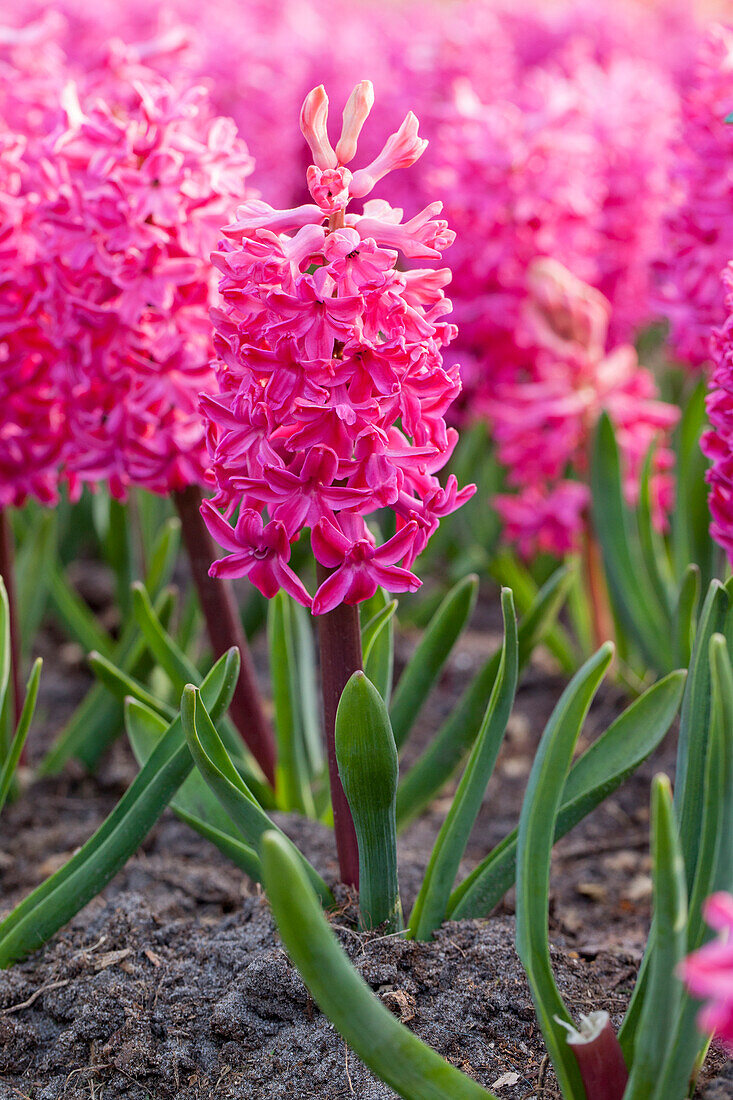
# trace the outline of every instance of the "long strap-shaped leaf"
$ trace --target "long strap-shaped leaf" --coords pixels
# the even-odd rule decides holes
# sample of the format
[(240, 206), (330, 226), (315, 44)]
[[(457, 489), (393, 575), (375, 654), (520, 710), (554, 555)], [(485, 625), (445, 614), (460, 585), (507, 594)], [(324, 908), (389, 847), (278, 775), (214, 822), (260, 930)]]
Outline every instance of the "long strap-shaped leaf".
[[(0, 925), (0, 967), (4, 967), (26, 955), (44, 943), (104, 887), (135, 851), (191, 769), (192, 761), (183, 737), (181, 720), (178, 716), (171, 724), (146, 764), (110, 815), (76, 854), (58, 871), (33, 891)], [(239, 654), (235, 648), (222, 656), (205, 679), (201, 689), (215, 713), (220, 714), (228, 707), (239, 673)]]
[(671, 787), (666, 776), (655, 776), (652, 787), (652, 851), (653, 897), (655, 920), (655, 940), (649, 968), (648, 986), (640, 1018), (629, 1082), (623, 1100), (679, 1100), (686, 1090), (687, 1081), (676, 1082), (679, 1089), (676, 1095), (659, 1090), (664, 1084), (660, 1074), (673, 1039), (682, 991), (681, 983), (675, 971), (685, 952), (686, 936), (687, 893), (683, 863), (673, 808)]
[(478, 578), (474, 575), (469, 575), (459, 582), (446, 596), (428, 625), (412, 657), (403, 672), (394, 692), (390, 708), (390, 718), (398, 751), (403, 746), (430, 692), (468, 620), (475, 604), (478, 587)]
[(376, 689), (363, 672), (357, 670), (347, 682), (338, 705), (335, 728), (335, 744), (339, 773), (349, 805), (357, 837), (359, 857), (359, 905), (361, 927), (370, 928), (385, 924), (388, 934), (402, 929), (402, 912), (398, 887), (395, 806), (398, 771), (398, 758), (386, 705)]
[(547, 725), (536, 754), (523, 803), (518, 831), (516, 909), (516, 948), (527, 976), (539, 1023), (565, 1100), (583, 1100), (584, 1092), (576, 1060), (568, 1048), (565, 1031), (555, 1018), (573, 1023), (556, 986), (551, 966), (548, 933), (549, 887), (551, 851), (562, 793), (574, 749), (589, 707), (613, 656), (613, 645), (607, 642), (575, 675), (561, 697)]
[[(37, 769), (39, 775), (57, 774), (72, 756), (77, 756), (91, 767), (109, 742), (123, 726), (122, 705), (100, 685), (94, 685), (57, 738)], [(177, 555), (180, 539), (180, 522), (176, 519), (167, 521), (161, 531), (149, 563), (144, 585), (155, 604), (156, 613), (162, 620), (165, 616), (165, 608), (170, 605), (170, 596), (161, 592), (171, 576)], [(111, 658), (116, 666), (132, 675), (138, 670), (148, 648), (131, 613), (125, 620)]]
[[(698, 624), (681, 710), (675, 781), (675, 808), (680, 831), (680, 841), (688, 885), (688, 894), (692, 889), (698, 862), (699, 830), (704, 811), (705, 793), (705, 777), (711, 710), (710, 642), (714, 634), (724, 628), (729, 595), (721, 584), (714, 580), (710, 584)], [(646, 993), (649, 961), (654, 949), (655, 931), (653, 921), (646, 949), (631, 999), (618, 1037), (628, 1064), (633, 1061), (634, 1046)]]
[(311, 817), (316, 816), (310, 785), (309, 764), (301, 721), (298, 693), (298, 681), (291, 616), (291, 600), (282, 589), (269, 601), (267, 627), (277, 746), (276, 790), (279, 807), (284, 810), (294, 810)]
[[(263, 833), (278, 828), (259, 805), (229, 757), (205, 704), (202, 694), (191, 684), (184, 689), (181, 704), (181, 715), (185, 737), (197, 767), (206, 782), (239, 830), (248, 846), (258, 850)], [(333, 902), (331, 892), (305, 857), (301, 856), (302, 864), (311, 882), (326, 905)]]
[(41, 671), (43, 662), (41, 658), (36, 658), (27, 684), (25, 697), (19, 721), (7, 756), (0, 770), (0, 811), (4, 805), (11, 787), (15, 770), (19, 762), (35, 711)]
[(102, 684), (114, 695), (122, 701), (129, 696), (136, 699), (158, 713), (170, 722), (176, 714), (175, 708), (151, 693), (140, 682), (117, 667), (100, 654), (92, 652), (89, 656), (89, 664), (95, 674)]
[(450, 895), (460, 863), (496, 761), (513, 705), (518, 676), (518, 648), (517, 625), (511, 590), (504, 589), (501, 596), (504, 625), (504, 638), (499, 668), (485, 716), (450, 808), (436, 840), (422, 885), (411, 914), (409, 928), (412, 937), (422, 940), (431, 938), (434, 930), (445, 918)]
[(362, 647), (364, 672), (377, 689), (387, 704), (391, 698), (394, 658), (394, 617), (397, 607), (397, 600), (388, 601), (380, 588), (377, 594), (384, 599), (384, 605), (366, 624), (362, 630)]
[(269, 831), (262, 839), (261, 854), (266, 892), (287, 951), (318, 1004), (350, 1046), (370, 1069), (405, 1100), (498, 1100), (494, 1096), (443, 1059), (414, 1035), (379, 1001), (353, 967), (331, 932), (293, 846), (279, 834)]
[[(685, 671), (676, 671), (658, 682), (632, 703), (586, 751), (572, 767), (563, 790), (562, 803), (556, 822), (555, 841), (563, 836), (622, 784), (657, 747), (669, 729), (679, 708), (686, 677)], [(448, 915), (453, 919), (486, 917), (515, 881), (517, 834), (516, 828), (485, 858), (453, 893), (449, 901)]]
[(628, 509), (624, 500), (619, 452), (610, 418), (605, 412), (600, 419), (594, 436), (591, 475), (594, 526), (600, 542), (608, 581), (619, 617), (636, 640), (650, 666), (665, 673), (674, 663), (668, 620), (648, 577), (637, 534), (633, 531)]
[[(499, 667), (500, 654), (497, 650), (486, 663), (461, 697), (450, 716), (437, 733), (426, 750), (399, 784), (397, 798), (397, 819), (398, 829), (403, 827), (429, 803), (449, 780), (470, 748), (481, 725)], [(563, 602), (573, 575), (567, 567), (563, 567), (554, 573), (540, 591), (531, 609), (519, 624), (518, 638), (520, 671), (528, 661), (534, 648), (544, 636)]]
[[(241, 837), (233, 822), (206, 784), (198, 770), (194, 769), (187, 777), (169, 803), (170, 808), (179, 818), (212, 843), (255, 881), (261, 881), (261, 871), (259, 858), (255, 850), (242, 842)], [(165, 721), (156, 713), (137, 701), (129, 698), (125, 700), (125, 725), (134, 754), (139, 765), (143, 767), (164, 735), (167, 727)]]
[[(722, 635), (714, 635), (710, 644), (713, 704), (705, 782), (705, 806), (700, 828), (698, 863), (690, 899), (685, 949), (688, 954), (696, 950), (711, 937), (702, 916), (703, 901), (718, 889), (729, 889), (733, 882), (733, 738), (733, 673), (725, 639)], [(679, 1100), (686, 1095), (686, 1084), (690, 1080), (700, 1053), (706, 1044), (695, 1024), (700, 1002), (683, 990), (681, 1006), (658, 1091), (666, 1100)]]

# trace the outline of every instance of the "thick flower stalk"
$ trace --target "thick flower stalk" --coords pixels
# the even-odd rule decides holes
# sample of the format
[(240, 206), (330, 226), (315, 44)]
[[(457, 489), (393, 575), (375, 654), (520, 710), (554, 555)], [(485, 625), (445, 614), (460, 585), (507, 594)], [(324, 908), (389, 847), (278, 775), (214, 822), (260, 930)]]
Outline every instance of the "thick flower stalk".
[(683, 96), (681, 127), (675, 152), (673, 188), (674, 202), (670, 204), (659, 268), (660, 299), (659, 311), (669, 319), (672, 348), (679, 359), (692, 367), (700, 367), (710, 360), (710, 330), (725, 320), (725, 305), (720, 283), (720, 273), (733, 255), (733, 220), (730, 215), (733, 180), (733, 127), (724, 120), (733, 110), (733, 27), (718, 26), (711, 30), (703, 45)]
[(728, 317), (723, 326), (714, 331), (710, 345), (714, 366), (706, 404), (711, 427), (703, 436), (701, 442), (702, 450), (713, 462), (706, 476), (710, 485), (709, 506), (712, 518), (710, 529), (712, 536), (725, 550), (730, 561), (733, 561), (733, 261), (723, 273), (723, 295)]
[(715, 1033), (733, 1053), (733, 895), (720, 892), (707, 899), (704, 911), (706, 922), (719, 934), (718, 938), (689, 955), (680, 968), (680, 974), (692, 994), (706, 1002), (698, 1017), (699, 1026), (704, 1033)]
[[(220, 290), (223, 306), (213, 311), (219, 392), (202, 398), (218, 492), (203, 512), (213, 536), (230, 553), (211, 567), (215, 576), (247, 576), (268, 598), (282, 588), (319, 616), (338, 615), (339, 629), (321, 625), (323, 667), (330, 684), (324, 701), (331, 749), (336, 703), (345, 683), (360, 664), (357, 605), (383, 587), (392, 592), (413, 591), (421, 584), (411, 567), (440, 521), (472, 495), (473, 487), (460, 490), (451, 475), (443, 488), (436, 475), (449, 459), (457, 434), (445, 424), (445, 413), (461, 389), (456, 366), (443, 366), (442, 351), (456, 333), (442, 318), (451, 308), (443, 291), (451, 276), (447, 269), (398, 269), (400, 254), (408, 260), (435, 261), (453, 239), (435, 201), (409, 220), (385, 201), (368, 200), (357, 214), (348, 209), (353, 199), (362, 199), (391, 171), (412, 165), (426, 148), (411, 112), (370, 165), (352, 171), (358, 137), (374, 102), (371, 82), (357, 84), (345, 108), (341, 136), (334, 149), (327, 133), (328, 100), (322, 85), (306, 96), (300, 122), (314, 161), (306, 173), (311, 202), (290, 210), (278, 210), (257, 199), (241, 204), (213, 261), (221, 272)], [(308, 528), (318, 568), (318, 586), (313, 598), (289, 565), (291, 544)], [(380, 544), (365, 519), (383, 508), (394, 513), (395, 533)], [(340, 782), (332, 752), (333, 801), (339, 814)], [(353, 882), (355, 869), (343, 852), (342, 874)]]
[(592, 433), (602, 410), (608, 413), (616, 430), (623, 461), (627, 497), (633, 502), (638, 495), (640, 474), (648, 449), (656, 439), (662, 443), (656, 450), (652, 489), (657, 523), (663, 527), (673, 488), (670, 472), (673, 457), (663, 443), (679, 414), (675, 407), (660, 401), (651, 372), (640, 366), (633, 346), (625, 345), (606, 350), (610, 307), (604, 296), (578, 279), (554, 260), (539, 259), (529, 267), (528, 294), (523, 319), (523, 342), (527, 349), (527, 367), (516, 379), (499, 383), (487, 408), (500, 461), (508, 468), (507, 483), (516, 492), (498, 495), (494, 502), (504, 521), (506, 535), (526, 558), (541, 550), (561, 555), (580, 548), (587, 529), (590, 492), (587, 480)]

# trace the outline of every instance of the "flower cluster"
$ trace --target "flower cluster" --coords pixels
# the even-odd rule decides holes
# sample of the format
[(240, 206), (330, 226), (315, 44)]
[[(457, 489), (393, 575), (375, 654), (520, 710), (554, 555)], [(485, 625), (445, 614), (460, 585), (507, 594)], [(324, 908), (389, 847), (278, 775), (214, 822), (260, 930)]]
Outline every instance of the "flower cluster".
[(84, 85), (68, 84), (61, 93), (62, 119), (44, 144), (44, 188), (38, 212), (47, 283), (45, 302), (49, 331), (57, 352), (56, 382), (64, 396), (68, 435), (63, 457), (73, 495), (84, 482), (107, 481), (114, 496), (123, 497), (131, 483), (162, 494), (204, 480), (207, 461), (204, 432), (197, 407), (199, 391), (211, 384), (210, 358), (212, 350), (208, 310), (215, 288), (208, 256), (223, 217), (244, 194), (244, 181), (251, 170), (252, 162), (231, 121), (213, 116), (201, 87), (177, 87), (143, 65), (117, 57)]
[(612, 340), (630, 341), (637, 327), (652, 317), (652, 265), (659, 251), (666, 197), (676, 98), (669, 82), (650, 65), (616, 56), (600, 65), (583, 46), (569, 46), (553, 63), (525, 73), (509, 99), (483, 100), (467, 82), (457, 84), (451, 111), (437, 137), (438, 161), (432, 179), (446, 196), (446, 213), (459, 236), (455, 251), (453, 296), (469, 413), (474, 417), (493, 396), (495, 384), (523, 368), (527, 354), (519, 338), (528, 267), (537, 256), (553, 256), (612, 301)]
[[(526, 557), (540, 549), (561, 555), (578, 547), (590, 496), (587, 480), (591, 435), (602, 410), (606, 410), (615, 426), (624, 467), (626, 493), (632, 501), (637, 495), (641, 469), (649, 447), (675, 424), (679, 410), (659, 400), (652, 375), (639, 365), (634, 347), (625, 344), (606, 352), (610, 307), (607, 299), (552, 260), (539, 258), (528, 270), (528, 298), (523, 317), (523, 334), (528, 353), (526, 369), (511, 380), (498, 383), (487, 410), (493, 429), (499, 460), (508, 468), (507, 483), (518, 492), (499, 495), (494, 502), (505, 524), (505, 533)], [(673, 488), (669, 474), (673, 455), (662, 446), (657, 448), (652, 486), (657, 522), (662, 526)]]
[(708, 1002), (702, 1010), (698, 1019), (700, 1028), (706, 1033), (716, 1033), (733, 1052), (733, 896), (721, 892), (710, 897), (706, 902), (704, 913), (707, 923), (720, 934), (718, 939), (707, 944), (686, 958), (680, 969), (682, 977), (693, 995)]
[[(202, 399), (218, 493), (203, 510), (213, 536), (232, 554), (213, 565), (214, 575), (247, 576), (269, 597), (282, 587), (317, 614), (370, 597), (379, 584), (392, 591), (415, 590), (421, 582), (409, 569), (443, 516), (462, 504), (474, 489), (458, 490), (454, 476), (442, 487), (435, 474), (447, 463), (457, 438), (444, 416), (460, 389), (457, 367), (443, 367), (441, 350), (455, 335), (454, 327), (440, 319), (451, 309), (443, 290), (449, 279), (448, 269), (397, 270), (399, 253), (414, 261), (436, 260), (453, 239), (435, 201), (409, 220), (383, 200), (366, 201), (362, 213), (346, 212), (351, 199), (363, 199), (388, 172), (413, 164), (426, 148), (411, 112), (369, 166), (352, 171), (358, 136), (374, 102), (371, 82), (357, 84), (346, 106), (341, 137), (333, 149), (326, 131), (328, 100), (321, 85), (305, 98), (300, 123), (313, 157), (307, 178), (312, 203), (280, 211), (257, 199), (241, 204), (213, 261), (221, 273), (219, 288), (223, 306), (213, 311), (219, 392)], [(327, 574), (313, 599), (288, 565), (291, 544), (308, 526), (314, 555)], [(363, 517), (385, 507), (394, 510), (397, 533), (379, 546)], [(238, 518), (233, 529), (213, 505)]]
[(710, 530), (712, 535), (725, 550), (729, 559), (733, 562), (733, 261), (723, 273), (724, 298), (729, 316), (722, 327), (714, 331), (711, 347), (715, 364), (707, 400), (707, 408), (711, 429), (704, 433), (701, 442), (703, 451), (713, 462), (706, 476), (710, 484), (709, 505), (712, 518)]
[(38, 231), (39, 164), (35, 149), (39, 135), (54, 113), (56, 53), (50, 41), (52, 18), (18, 31), (0, 30), (0, 506), (21, 505), (29, 494), (48, 504), (57, 500), (60, 457), (67, 436), (62, 398), (53, 376), (55, 353), (44, 322), (44, 305), (47, 295), (47, 269)]
[(730, 215), (733, 190), (733, 127), (724, 120), (733, 110), (733, 28), (716, 27), (706, 40), (682, 102), (682, 126), (675, 152), (674, 186), (676, 201), (670, 204), (661, 261), (659, 265), (660, 297), (659, 309), (669, 320), (674, 351), (682, 362), (698, 367), (710, 360), (710, 330), (724, 321), (725, 313), (720, 277), (722, 270), (733, 256), (733, 220)]

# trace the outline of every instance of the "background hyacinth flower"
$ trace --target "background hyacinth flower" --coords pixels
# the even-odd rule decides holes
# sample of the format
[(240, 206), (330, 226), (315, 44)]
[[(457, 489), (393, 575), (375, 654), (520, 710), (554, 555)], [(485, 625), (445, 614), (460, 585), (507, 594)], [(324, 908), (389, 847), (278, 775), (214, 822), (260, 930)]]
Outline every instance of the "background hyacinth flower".
[(692, 994), (706, 1002), (698, 1017), (699, 1026), (705, 1033), (716, 1033), (733, 1052), (733, 895), (718, 892), (707, 900), (704, 910), (705, 921), (719, 934), (718, 938), (689, 955), (680, 968), (680, 974)]
[(243, 654), (242, 671), (233, 704), (233, 717), (268, 778), (274, 779), (274, 741), (260, 702), (236, 605), (228, 588), (207, 576), (212, 544), (198, 512), (208, 463), (204, 429), (198, 411), (198, 392), (212, 386), (209, 308), (215, 294), (215, 277), (208, 259), (220, 223), (243, 192), (253, 162), (232, 121), (214, 115), (204, 90), (183, 80), (173, 83), (121, 48), (109, 53), (105, 64), (58, 89), (59, 116), (50, 132), (37, 144), (42, 184), (37, 211), (37, 234), (44, 261), (42, 328), (53, 347), (53, 380), (63, 402), (66, 437), (63, 449), (63, 471), (74, 499), (85, 485), (107, 484), (113, 496), (123, 500), (132, 486), (172, 496), (182, 520), (183, 534), (215, 653), (237, 643)]
[(729, 315), (722, 327), (714, 331), (710, 346), (715, 363), (706, 404), (711, 427), (702, 437), (701, 444), (703, 451), (712, 462), (706, 476), (711, 487), (708, 500), (712, 519), (710, 530), (713, 537), (725, 550), (729, 559), (733, 561), (733, 263), (730, 263), (723, 275), (725, 306)]
[[(457, 367), (443, 366), (442, 351), (456, 333), (442, 318), (451, 308), (443, 292), (450, 273), (430, 268), (398, 269), (399, 254), (417, 262), (434, 261), (453, 240), (436, 201), (408, 221), (384, 200), (368, 200), (358, 214), (347, 210), (352, 199), (365, 199), (376, 183), (393, 170), (411, 166), (426, 148), (412, 112), (367, 167), (350, 169), (359, 134), (374, 102), (371, 82), (358, 83), (345, 106), (341, 137), (334, 148), (327, 133), (328, 100), (322, 85), (305, 97), (300, 123), (314, 159), (306, 175), (312, 202), (290, 210), (277, 210), (257, 198), (240, 205), (213, 260), (220, 271), (221, 307), (214, 310), (217, 394), (202, 398), (218, 492), (203, 510), (213, 536), (232, 553), (212, 565), (213, 575), (247, 576), (269, 597), (281, 587), (318, 615), (332, 789), (343, 881), (355, 883), (358, 862), (353, 831), (332, 748), (336, 706), (347, 679), (362, 665), (357, 605), (381, 586), (393, 592), (413, 591), (421, 584), (411, 567), (443, 516), (461, 506), (474, 487), (459, 490), (452, 476), (443, 488), (436, 475), (449, 459), (458, 435), (443, 419), (460, 389)], [(289, 567), (290, 545), (308, 528), (318, 568), (318, 586), (313, 598)], [(396, 533), (379, 545), (365, 518), (381, 509), (392, 510)], [(239, 516), (233, 529), (217, 511)]]
[(721, 272), (733, 255), (733, 226), (730, 215), (731, 195), (733, 188), (733, 127), (724, 121), (733, 109), (733, 27), (716, 26), (712, 29), (703, 43), (695, 66), (683, 92), (681, 127), (674, 150), (673, 200), (669, 205), (659, 269), (659, 310), (670, 322), (672, 348), (680, 360), (694, 368), (710, 361), (710, 330), (725, 319), (724, 295), (720, 283)]
[[(590, 438), (602, 410), (607, 411), (616, 429), (624, 462), (626, 493), (632, 502), (637, 496), (641, 469), (650, 445), (675, 425), (679, 410), (659, 400), (652, 374), (639, 365), (635, 350), (628, 344), (606, 351), (610, 304), (600, 293), (576, 278), (556, 261), (541, 258), (529, 267), (523, 336), (528, 352), (526, 369), (514, 380), (499, 384), (488, 409), (499, 458), (509, 471), (507, 481), (518, 493), (497, 496), (495, 503), (507, 526), (507, 535), (526, 557), (542, 549), (559, 555), (579, 549), (590, 494), (587, 484)], [(673, 488), (669, 471), (673, 457), (663, 446), (656, 453), (653, 493), (657, 522), (663, 527)]]

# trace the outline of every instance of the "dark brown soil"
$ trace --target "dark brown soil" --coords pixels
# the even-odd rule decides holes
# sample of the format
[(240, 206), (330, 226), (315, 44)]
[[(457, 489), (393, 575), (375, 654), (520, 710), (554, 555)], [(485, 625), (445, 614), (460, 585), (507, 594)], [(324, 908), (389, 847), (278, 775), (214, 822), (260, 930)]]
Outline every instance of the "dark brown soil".
[[(235, 867), (168, 813), (139, 852), (103, 893), (43, 950), (0, 976), (0, 1100), (29, 1096), (36, 1100), (266, 1098), (386, 1100), (395, 1094), (366, 1071), (315, 1006), (278, 943), (264, 898)], [(490, 919), (449, 924), (427, 945), (357, 934), (348, 897), (333, 922), (340, 940), (367, 981), (398, 1016), (436, 1049), (505, 1100), (550, 1100), (558, 1097), (513, 943), (512, 895)], [(563, 996), (575, 1014), (605, 1006), (618, 1023), (633, 984), (649, 920), (648, 799), (650, 777), (657, 770), (673, 771), (674, 747), (672, 742), (629, 783), (556, 847), (551, 923), (554, 968)], [(111, 809), (134, 773), (128, 753), (118, 744), (94, 779), (71, 770), (62, 778), (39, 783), (0, 818), (0, 909), (3, 913), (72, 854)], [(525, 675), (507, 739), (464, 863), (466, 871), (514, 825), (539, 735), (564, 683), (541, 656)], [(494, 647), (496, 620), (492, 607), (481, 608), (480, 629), (467, 633), (415, 734), (417, 747), (449, 709), (472, 671)], [(75, 651), (61, 653), (47, 642), (54, 657), (44, 672), (41, 724), (35, 746), (65, 719), (87, 681)], [(409, 908), (448, 802), (443, 798), (400, 839), (400, 870), (404, 900)], [(281, 822), (331, 882), (336, 877), (331, 837), (324, 827), (290, 819)], [(715, 1048), (710, 1055), (700, 1096), (707, 1100), (733, 1099), (733, 1069)], [(625, 705), (621, 693), (608, 687), (594, 706), (583, 737), (592, 740)]]

